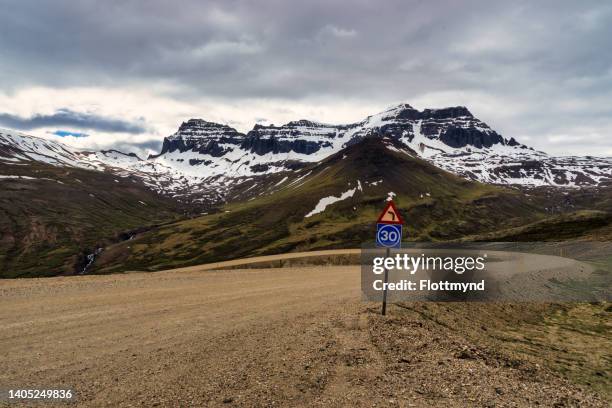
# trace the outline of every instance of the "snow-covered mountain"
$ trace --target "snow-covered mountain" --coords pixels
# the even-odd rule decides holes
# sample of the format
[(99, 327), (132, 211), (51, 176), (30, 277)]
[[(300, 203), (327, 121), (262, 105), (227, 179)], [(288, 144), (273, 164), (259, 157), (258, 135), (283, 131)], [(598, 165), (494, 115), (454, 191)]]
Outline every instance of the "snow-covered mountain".
[(74, 166), (112, 172), (124, 177), (138, 177), (154, 190), (181, 200), (216, 203), (238, 197), (245, 198), (245, 192), (255, 195), (271, 188), (281, 179), (291, 179), (293, 171), (319, 161), (369, 136), (383, 136), (396, 140), (411, 150), (413, 154), (429, 161), (439, 167), (469, 179), (489, 183), (531, 186), (586, 187), (599, 185), (612, 181), (612, 158), (576, 157), (553, 157), (523, 145), (512, 138), (507, 139), (476, 118), (464, 107), (417, 110), (406, 104), (400, 104), (356, 123), (343, 125), (332, 125), (305, 120), (293, 121), (281, 126), (256, 126), (245, 135), (228, 126), (199, 119), (191, 119), (181, 125), (176, 133), (164, 139), (161, 152), (145, 159), (115, 151), (85, 152), (61, 144), (11, 131), (0, 131), (0, 162), (17, 164), (26, 161), (38, 161), (60, 166)]
[(506, 139), (476, 118), (464, 107), (417, 110), (406, 104), (401, 104), (357, 123), (345, 125), (332, 125), (303, 120), (290, 122), (282, 126), (267, 126), (257, 125), (245, 135), (227, 126), (194, 119), (182, 124), (177, 133), (165, 139), (162, 152), (150, 159), (169, 166), (187, 168), (187, 172), (193, 172), (194, 168), (205, 168), (196, 173), (201, 175), (243, 177), (292, 170), (307, 163), (318, 161), (369, 135), (387, 136), (400, 141), (421, 157), (447, 170), (471, 179), (489, 183), (526, 185), (531, 186), (547, 185), (568, 187), (597, 185), (612, 178), (612, 159), (588, 157), (553, 157), (518, 143), (514, 138)]

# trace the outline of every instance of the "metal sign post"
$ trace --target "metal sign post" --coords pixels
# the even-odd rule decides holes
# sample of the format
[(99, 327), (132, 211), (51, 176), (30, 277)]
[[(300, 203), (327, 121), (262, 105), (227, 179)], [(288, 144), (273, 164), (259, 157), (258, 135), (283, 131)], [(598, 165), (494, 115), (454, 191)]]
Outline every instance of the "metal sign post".
[[(387, 295), (388, 272), (389, 272), (387, 268), (385, 266), (384, 273), (384, 287), (383, 294), (382, 309), (381, 313), (383, 316), (386, 315)], [(390, 254), (390, 248), (386, 248), (386, 257), (388, 258)]]
[[(386, 248), (386, 258), (389, 258), (390, 254), (390, 248), (401, 248), (402, 228), (403, 220), (393, 202), (394, 201), (389, 201), (387, 205), (379, 217), (377, 221), (376, 243), (377, 247), (382, 247)], [(381, 314), (386, 316), (387, 294), (388, 290), (387, 287), (389, 271), (385, 266), (384, 271), (384, 282), (382, 308)]]

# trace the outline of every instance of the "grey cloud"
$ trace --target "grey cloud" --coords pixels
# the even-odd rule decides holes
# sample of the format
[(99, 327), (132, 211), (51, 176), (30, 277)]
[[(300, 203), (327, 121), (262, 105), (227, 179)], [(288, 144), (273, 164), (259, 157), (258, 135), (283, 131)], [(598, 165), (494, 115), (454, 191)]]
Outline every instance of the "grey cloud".
[[(588, 14), (583, 4), (570, 1), (501, 3), (484, 1), (455, 2), (389, 1), (384, 3), (367, 1), (314, 2), (184, 1), (178, 8), (166, 1), (128, 2), (58, 1), (45, 5), (27, 0), (6, 5), (0, 20), (0, 43), (6, 65), (16, 64), (38, 82), (89, 84), (93, 82), (147, 81), (152, 78), (170, 80), (193, 92), (224, 97), (266, 97), (299, 98), (324, 95), (362, 98), (366, 95), (383, 100), (405, 99), (417, 94), (450, 88), (465, 89), (488, 87), (501, 90), (516, 88), (517, 83), (527, 86), (543, 81), (547, 83), (575, 77), (600, 75), (611, 67), (612, 55), (602, 52), (612, 32), (605, 3), (595, 3)], [(415, 70), (402, 69), (407, 63), (418, 64)], [(7, 84), (14, 78), (3, 77)]]
[(109, 118), (90, 113), (83, 113), (77, 112), (67, 109), (59, 109), (55, 113), (46, 115), (38, 114), (25, 118), (15, 115), (7, 113), (0, 113), (0, 124), (10, 128), (22, 130), (30, 130), (45, 127), (70, 127), (82, 129), (88, 129), (106, 132), (139, 134), (143, 133), (147, 130), (142, 122), (131, 122), (119, 119)]
[[(294, 100), (316, 105), (319, 100), (377, 103), (383, 106), (399, 101), (411, 101), (437, 93), (436, 104), (473, 106), (479, 101), (457, 100), (456, 95), (485, 95), (523, 107), (508, 118), (504, 102), (491, 106), (484, 119), (503, 133), (536, 135), (543, 127), (550, 133), (583, 125), (591, 119), (604, 120), (611, 113), (598, 111), (595, 101), (612, 99), (612, 53), (607, 52), (612, 34), (612, 5), (607, 1), (578, 2), (571, 0), (493, 2), (485, 0), (443, 1), (398, 0), (380, 1), (359, 0), (298, 2), (260, 1), (183, 1), (179, 5), (163, 0), (124, 2), (22, 0), (4, 4), (0, 17), (0, 89), (11, 90), (26, 86), (114, 86), (165, 83), (178, 85), (171, 97), (189, 102), (203, 96), (237, 104), (243, 98), (276, 99), (281, 107)], [(542, 107), (571, 97), (586, 102), (570, 111)]]

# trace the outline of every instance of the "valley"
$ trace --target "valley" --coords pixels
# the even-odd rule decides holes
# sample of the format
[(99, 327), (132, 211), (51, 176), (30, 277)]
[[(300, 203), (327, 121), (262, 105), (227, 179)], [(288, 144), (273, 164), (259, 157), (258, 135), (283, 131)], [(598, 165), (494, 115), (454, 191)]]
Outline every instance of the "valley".
[(612, 184), (612, 159), (577, 156), (552, 157), (499, 134), (463, 107), (418, 110), (402, 103), (351, 125), (329, 125), (301, 119), (281, 126), (257, 125), (245, 135), (228, 126), (194, 118), (182, 123), (176, 133), (164, 139), (159, 153), (145, 158), (115, 150), (87, 151), (12, 131), (0, 130), (0, 269), (2, 278), (120, 272), (127, 269), (151, 271), (229, 259), (228, 254), (239, 257), (333, 248), (357, 247), (371, 239), (376, 213), (388, 197), (393, 197), (407, 220), (407, 241), (565, 239), (606, 239), (611, 236)]
[[(468, 181), (438, 169), (422, 159), (413, 157), (409, 150), (401, 151), (399, 143), (386, 139), (367, 138), (322, 161), (297, 172), (297, 182), (286, 181), (279, 184), (276, 191), (245, 202), (229, 203), (218, 213), (204, 215), (165, 226), (137, 236), (131, 241), (111, 246), (104, 251), (93, 270), (102, 273), (118, 271), (122, 268), (133, 270), (154, 270), (224, 260), (229, 252), (238, 257), (330, 248), (358, 247), (372, 236), (376, 215), (391, 192), (408, 222), (407, 233), (408, 240), (440, 240), (456, 238), (472, 233), (497, 230), (502, 225), (520, 225), (527, 220), (536, 220), (545, 214), (536, 204), (524, 199), (515, 191)], [(353, 194), (328, 206), (323, 211), (310, 215), (316, 209), (321, 197), (341, 197), (347, 190)]]

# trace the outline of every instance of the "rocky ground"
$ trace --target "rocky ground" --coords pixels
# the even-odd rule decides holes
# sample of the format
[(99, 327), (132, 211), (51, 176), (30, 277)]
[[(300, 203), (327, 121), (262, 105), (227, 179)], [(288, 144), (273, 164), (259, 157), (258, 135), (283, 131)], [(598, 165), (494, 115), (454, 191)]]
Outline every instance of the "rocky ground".
[[(74, 387), (78, 406), (369, 406), (429, 407), (452, 406), (609, 406), (610, 312), (608, 305), (526, 306), (413, 303), (390, 306), (388, 317), (379, 316), (379, 304), (360, 302), (358, 266), (332, 266), (220, 271), (185, 271), (2, 281), (0, 285), (0, 384), (11, 386)], [(555, 366), (556, 360), (575, 363)]]

